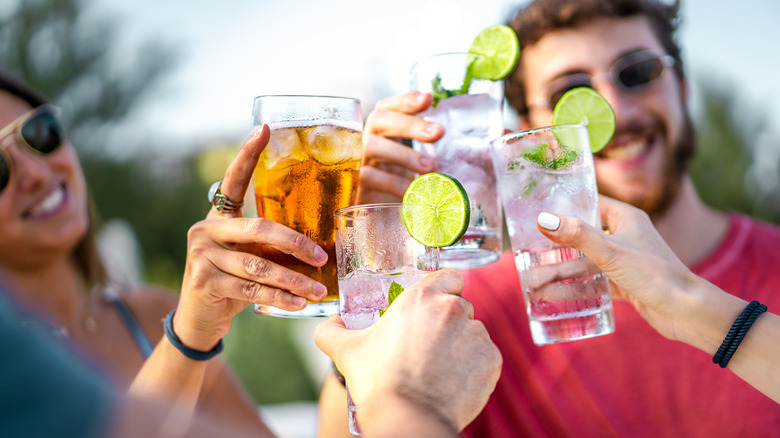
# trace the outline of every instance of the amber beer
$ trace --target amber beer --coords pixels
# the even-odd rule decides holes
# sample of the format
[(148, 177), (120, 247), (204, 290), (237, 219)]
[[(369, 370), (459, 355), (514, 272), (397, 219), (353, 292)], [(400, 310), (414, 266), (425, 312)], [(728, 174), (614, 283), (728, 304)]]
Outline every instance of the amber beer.
[(262, 256), (278, 264), (302, 273), (325, 285), (329, 293), (322, 301), (309, 303), (306, 308), (298, 312), (289, 312), (269, 306), (256, 306), (257, 313), (288, 317), (325, 317), (337, 312), (339, 295), (336, 264), (334, 224), (333, 214), (336, 210), (352, 205), (356, 191), (362, 147), (362, 128), (359, 120), (343, 120), (343, 112), (326, 106), (321, 118), (314, 120), (302, 120), (264, 121), (271, 129), (270, 141), (261, 155), (254, 173), (255, 194), (259, 216), (289, 227), (306, 235), (326, 251), (329, 258), (327, 263), (320, 268), (309, 265), (292, 256), (268, 247), (261, 247)]

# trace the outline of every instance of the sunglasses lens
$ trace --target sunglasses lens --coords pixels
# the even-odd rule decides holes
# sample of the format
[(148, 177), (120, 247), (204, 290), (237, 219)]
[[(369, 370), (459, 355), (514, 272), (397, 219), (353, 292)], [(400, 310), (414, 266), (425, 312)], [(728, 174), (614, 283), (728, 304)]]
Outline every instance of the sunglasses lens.
[(583, 75), (580, 77), (571, 76), (566, 82), (555, 89), (549, 96), (549, 109), (552, 110), (565, 93), (576, 88), (582, 87), (593, 88), (589, 77)]
[(618, 80), (624, 87), (629, 89), (646, 85), (651, 82), (660, 77), (663, 71), (664, 66), (660, 59), (656, 58), (652, 58), (636, 62), (625, 67), (618, 73)]
[(8, 185), (10, 178), (10, 165), (7, 159), (4, 155), (0, 154), (0, 192)]
[(50, 153), (59, 147), (63, 139), (63, 132), (60, 124), (54, 114), (47, 112), (42, 112), (37, 114), (25, 122), (21, 128), (21, 136), (30, 146), (42, 153)]

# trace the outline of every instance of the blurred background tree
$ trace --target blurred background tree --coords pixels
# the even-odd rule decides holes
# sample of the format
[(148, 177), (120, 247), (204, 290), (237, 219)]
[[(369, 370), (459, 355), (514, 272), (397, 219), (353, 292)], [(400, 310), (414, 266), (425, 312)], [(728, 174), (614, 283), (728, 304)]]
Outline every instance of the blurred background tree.
[(691, 173), (698, 191), (707, 204), (717, 208), (733, 209), (780, 225), (780, 137), (777, 130), (769, 124), (767, 113), (753, 103), (740, 100), (738, 84), (730, 80), (710, 75), (697, 78), (697, 84), (700, 90), (699, 111), (694, 112), (697, 135), (697, 145), (696, 154), (691, 164)]
[[(205, 195), (211, 182), (220, 178), (237, 148), (221, 148), (216, 157), (212, 154), (210, 172), (202, 172), (201, 151), (211, 149), (208, 144), (190, 148), (193, 153), (186, 156), (173, 156), (160, 153), (131, 153), (138, 141), (122, 123), (147, 99), (154, 99), (166, 74), (176, 68), (181, 53), (175, 44), (150, 35), (135, 47), (127, 47), (121, 40), (122, 23), (115, 17), (96, 15), (89, 0), (19, 0), (4, 2), (0, 10), (0, 66), (49, 97), (60, 108), (69, 137), (79, 154), (93, 201), (97, 205), (98, 225), (120, 217), (131, 225), (141, 247), (145, 281), (179, 290), (186, 256), (186, 235), (189, 227), (204, 217), (209, 208)], [(316, 399), (316, 386), (294, 339), (295, 322), (259, 317), (248, 311), (238, 316), (226, 344), (226, 358), (259, 404)], [(169, 144), (154, 145), (163, 152)]]

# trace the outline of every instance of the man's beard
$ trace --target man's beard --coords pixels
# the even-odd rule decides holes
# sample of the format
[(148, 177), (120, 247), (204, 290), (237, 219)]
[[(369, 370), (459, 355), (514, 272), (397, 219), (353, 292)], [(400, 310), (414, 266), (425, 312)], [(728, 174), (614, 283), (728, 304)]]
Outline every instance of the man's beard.
[[(651, 192), (634, 199), (626, 199), (622, 201), (627, 202), (644, 211), (654, 220), (664, 214), (678, 197), (682, 186), (683, 176), (686, 172), (695, 148), (695, 130), (689, 114), (685, 111), (685, 118), (682, 132), (674, 147), (665, 149), (663, 176), (660, 186)], [(616, 197), (608, 189), (601, 193), (611, 197)]]

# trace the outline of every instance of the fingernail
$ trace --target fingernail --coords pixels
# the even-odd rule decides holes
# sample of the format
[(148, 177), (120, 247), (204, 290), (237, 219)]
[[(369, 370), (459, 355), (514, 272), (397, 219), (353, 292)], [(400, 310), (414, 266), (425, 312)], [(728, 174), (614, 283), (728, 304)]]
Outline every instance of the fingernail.
[(304, 298), (295, 296), (293, 299), (293, 304), (297, 307), (301, 307), (306, 304), (306, 300)]
[(433, 160), (425, 156), (421, 156), (423, 157), (420, 157), (419, 162), (420, 166), (424, 169), (432, 169), (434, 164)]
[(428, 134), (434, 135), (438, 134), (439, 125), (432, 123), (427, 123), (424, 129)]
[(421, 104), (425, 101), (426, 97), (427, 97), (425, 93), (417, 92), (414, 98), (414, 99), (417, 104)]
[(327, 293), (327, 288), (323, 285), (319, 283), (316, 283), (314, 287), (314, 295), (318, 298), (324, 298), (324, 297)]
[(539, 225), (543, 228), (553, 231), (557, 230), (559, 228), (561, 221), (559, 217), (555, 215), (545, 212), (541, 212), (538, 216), (537, 220)]
[(314, 253), (314, 258), (316, 262), (321, 263), (325, 262), (328, 260), (328, 256), (326, 252), (321, 248), (317, 246)]

